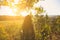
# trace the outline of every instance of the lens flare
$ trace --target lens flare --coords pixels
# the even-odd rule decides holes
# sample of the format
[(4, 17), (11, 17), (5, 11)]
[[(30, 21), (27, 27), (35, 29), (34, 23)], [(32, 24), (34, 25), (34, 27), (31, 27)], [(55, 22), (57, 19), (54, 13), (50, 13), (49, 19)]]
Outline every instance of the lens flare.
[(20, 12), (21, 15), (25, 17), (25, 16), (29, 15), (29, 12), (25, 11)]

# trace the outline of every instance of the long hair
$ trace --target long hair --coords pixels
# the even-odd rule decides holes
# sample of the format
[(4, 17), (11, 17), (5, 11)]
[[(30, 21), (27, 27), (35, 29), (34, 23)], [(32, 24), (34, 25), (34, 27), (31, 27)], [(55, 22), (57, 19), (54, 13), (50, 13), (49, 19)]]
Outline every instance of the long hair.
[(22, 27), (23, 31), (23, 40), (35, 40), (35, 35), (33, 26), (31, 16), (29, 15), (27, 16), (26, 16)]

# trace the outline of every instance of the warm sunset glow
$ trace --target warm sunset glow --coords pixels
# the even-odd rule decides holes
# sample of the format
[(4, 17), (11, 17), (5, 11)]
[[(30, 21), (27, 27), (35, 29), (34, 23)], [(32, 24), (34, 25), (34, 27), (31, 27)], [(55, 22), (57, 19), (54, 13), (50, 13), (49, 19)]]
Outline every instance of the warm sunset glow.
[[(15, 4), (18, 4), (19, 0), (14, 0), (12, 3), (12, 0), (7, 0), (8, 4), (8, 6), (1, 6), (1, 12), (0, 13), (3, 13), (0, 15), (7, 15), (12, 16), (16, 16), (20, 15), (25, 16), (29, 15), (31, 12), (33, 16), (34, 14), (35, 16), (36, 11), (31, 9), (31, 10), (26, 11), (28, 10), (24, 10), (20, 11), (21, 9), (18, 9), (18, 5)], [(23, 7), (24, 7), (23, 5), (22, 9)], [(24, 5), (25, 5), (25, 4), (24, 3)]]
[(8, 11), (7, 15), (14, 16), (15, 16), (15, 13), (13, 13), (17, 10), (15, 9), (7, 8), (7, 13)]
[(25, 16), (30, 15), (30, 12), (33, 16), (34, 15), (36, 14), (36, 10), (30, 9), (32, 10), (26, 11), (28, 10), (22, 11), (20, 13), (21, 15), (25, 17)]
[(23, 11), (19, 13), (21, 14), (21, 15), (25, 17), (26, 16), (30, 14), (26, 11)]
[(14, 16), (15, 14), (12, 9), (13, 8), (11, 8), (7, 6), (1, 6), (0, 13), (0, 15), (5, 15)]
[(33, 16), (34, 15), (37, 13), (36, 10), (32, 9), (30, 10)]

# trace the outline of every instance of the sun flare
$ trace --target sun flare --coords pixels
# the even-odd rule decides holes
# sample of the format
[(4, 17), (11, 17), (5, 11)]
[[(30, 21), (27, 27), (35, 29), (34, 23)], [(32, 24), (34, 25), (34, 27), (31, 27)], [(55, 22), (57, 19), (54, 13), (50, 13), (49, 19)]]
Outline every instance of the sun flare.
[(36, 11), (31, 9), (32, 10), (24, 10), (20, 11), (22, 10), (17, 7), (20, 5), (17, 5), (19, 1), (20, 0), (15, 1), (17, 0), (14, 0), (14, 2), (10, 2), (13, 0), (7, 0), (8, 4), (8, 6), (1, 6), (1, 7), (0, 11), (1, 9), (0, 13), (3, 13), (0, 15), (4, 15), (15, 16), (19, 16), (17, 15), (21, 16), (19, 15), (24, 16), (26, 16), (30, 14), (31, 12), (33, 16), (34, 14), (35, 16)]
[(23, 11), (19, 13), (21, 14), (21, 15), (25, 17), (26, 16), (30, 14), (26, 11)]
[(28, 15), (30, 15), (30, 13), (33, 15), (35, 15), (36, 11), (32, 9), (28, 11), (27, 10), (23, 11), (20, 12), (20, 15), (24, 16), (24, 17)]

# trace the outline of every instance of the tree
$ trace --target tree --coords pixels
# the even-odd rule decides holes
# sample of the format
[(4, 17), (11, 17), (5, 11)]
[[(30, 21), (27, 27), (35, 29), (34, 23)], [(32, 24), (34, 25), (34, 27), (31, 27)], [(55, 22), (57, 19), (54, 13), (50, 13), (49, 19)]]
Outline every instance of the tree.
[(16, 0), (1, 0), (0, 5), (0, 6), (4, 5), (2, 6), (8, 6), (12, 8), (13, 10), (14, 6), (16, 10), (17, 8), (16, 14), (19, 15), (20, 13), (20, 11), (25, 11), (23, 10), (30, 11), (32, 9), (37, 10), (37, 12), (42, 12), (44, 10), (40, 8), (42, 7), (34, 7), (33, 5), (42, 0), (19, 0), (19, 2), (17, 3), (13, 2)]
[(0, 0), (0, 6), (3, 6), (1, 5), (5, 6), (9, 6), (9, 2), (7, 1), (14, 2), (14, 0)]

